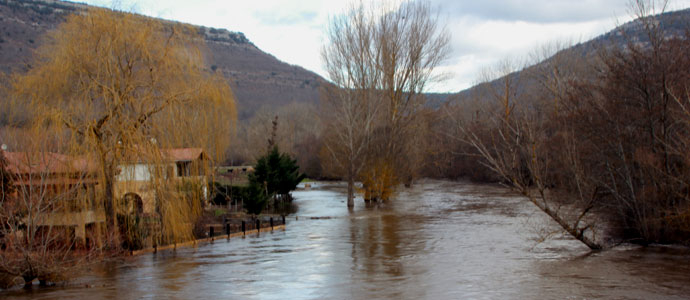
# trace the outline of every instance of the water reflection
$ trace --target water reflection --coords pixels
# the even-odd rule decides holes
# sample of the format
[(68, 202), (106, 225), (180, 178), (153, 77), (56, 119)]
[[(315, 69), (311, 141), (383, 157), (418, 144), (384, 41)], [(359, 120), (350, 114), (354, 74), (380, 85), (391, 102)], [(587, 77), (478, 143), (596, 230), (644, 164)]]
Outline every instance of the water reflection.
[(101, 266), (67, 286), (43, 290), (3, 292), (0, 298), (25, 299), (88, 298), (92, 299), (149, 298), (191, 299), (196, 298), (283, 299), (389, 299), (412, 298), (426, 299), (471, 298), (481, 299), (514, 298), (543, 299), (582, 298), (681, 298), (690, 295), (690, 252), (683, 248), (632, 248), (588, 254), (587, 248), (564, 234), (539, 245), (534, 244), (535, 235), (530, 224), (544, 224), (552, 229), (557, 226), (525, 200), (497, 187), (440, 181), (427, 181), (410, 189), (403, 190), (392, 204), (370, 208), (364, 208), (361, 201), (352, 212), (345, 207), (345, 185), (315, 183), (312, 190), (295, 192), (299, 219), (288, 218), (287, 230), (227, 241), (221, 240), (201, 247), (127, 258), (120, 262)]

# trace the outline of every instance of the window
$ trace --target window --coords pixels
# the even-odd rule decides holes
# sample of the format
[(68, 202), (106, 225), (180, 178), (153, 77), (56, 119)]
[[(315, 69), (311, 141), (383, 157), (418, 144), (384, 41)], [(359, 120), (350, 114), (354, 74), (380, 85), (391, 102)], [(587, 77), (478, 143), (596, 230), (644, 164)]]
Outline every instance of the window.
[(177, 167), (177, 175), (180, 177), (190, 176), (190, 169), (191, 161), (180, 161), (176, 163)]

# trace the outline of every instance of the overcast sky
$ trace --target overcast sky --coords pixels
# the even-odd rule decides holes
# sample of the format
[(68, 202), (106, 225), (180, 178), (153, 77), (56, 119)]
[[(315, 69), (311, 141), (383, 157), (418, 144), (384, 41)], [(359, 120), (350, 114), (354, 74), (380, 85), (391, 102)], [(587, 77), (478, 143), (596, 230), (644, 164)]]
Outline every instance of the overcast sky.
[[(575, 42), (584, 41), (613, 29), (616, 25), (630, 20), (628, 5), (630, 0), (430, 0), (440, 13), (440, 20), (452, 34), (452, 53), (441, 69), (448, 74), (448, 80), (430, 87), (434, 92), (456, 92), (474, 85), (483, 69), (493, 66), (506, 59), (517, 61), (524, 60), (539, 47), (552, 42)], [(342, 13), (347, 1), (315, 0), (194, 0), (116, 0), (116, 8), (156, 17), (241, 32), (259, 48), (285, 62), (298, 65), (327, 77), (321, 65), (320, 54), (329, 17)], [(671, 0), (670, 11), (690, 7), (690, 0)], [(113, 0), (79, 0), (94, 5), (113, 7)]]

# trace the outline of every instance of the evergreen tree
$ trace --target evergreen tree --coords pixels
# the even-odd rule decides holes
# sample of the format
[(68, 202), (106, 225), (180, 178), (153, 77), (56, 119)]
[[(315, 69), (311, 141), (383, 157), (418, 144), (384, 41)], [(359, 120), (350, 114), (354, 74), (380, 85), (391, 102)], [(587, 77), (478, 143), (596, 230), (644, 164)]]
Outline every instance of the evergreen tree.
[(266, 190), (263, 183), (261, 183), (254, 181), (250, 181), (249, 186), (244, 189), (244, 197), (245, 201), (243, 203), (244, 207), (249, 214), (257, 215), (261, 213), (268, 203), (269, 195), (266, 194)]
[(291, 200), (290, 192), (296, 189), (297, 185), (305, 178), (305, 174), (300, 173), (296, 160), (292, 159), (287, 153), (281, 153), (277, 146), (273, 146), (267, 154), (259, 158), (256, 165), (253, 173), (249, 175), (249, 200), (245, 206), (249, 212), (251, 206), (252, 210), (260, 212), (266, 205), (269, 198), (285, 200)]

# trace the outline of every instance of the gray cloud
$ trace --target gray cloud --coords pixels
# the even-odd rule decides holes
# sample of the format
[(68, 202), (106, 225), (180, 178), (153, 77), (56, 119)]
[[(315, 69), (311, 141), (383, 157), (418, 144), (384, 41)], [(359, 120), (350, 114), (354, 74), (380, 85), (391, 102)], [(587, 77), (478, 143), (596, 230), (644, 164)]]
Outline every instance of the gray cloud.
[(454, 0), (431, 0), (432, 5), (441, 9), (441, 13), (451, 18), (459, 16), (474, 16), (482, 19), (512, 21), (521, 21), (541, 23), (566, 22), (582, 22), (605, 18), (613, 18), (614, 14), (621, 15), (627, 14), (627, 0), (584, 0), (580, 1), (574, 0), (480, 0), (476, 1)]
[(293, 12), (283, 11), (277, 11), (273, 10), (271, 11), (263, 11), (254, 13), (253, 16), (262, 24), (275, 26), (300, 24), (313, 22), (312, 21), (317, 17), (317, 13), (314, 11), (297, 11)]

